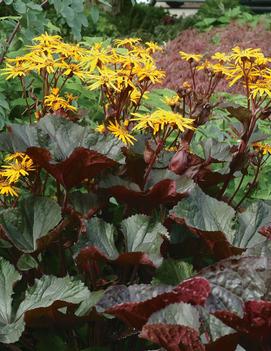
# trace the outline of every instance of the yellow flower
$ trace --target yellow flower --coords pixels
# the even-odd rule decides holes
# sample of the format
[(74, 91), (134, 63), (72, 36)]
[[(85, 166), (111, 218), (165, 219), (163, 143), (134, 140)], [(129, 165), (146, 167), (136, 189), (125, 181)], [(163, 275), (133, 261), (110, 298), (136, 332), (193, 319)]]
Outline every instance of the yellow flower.
[[(19, 77), (24, 77), (28, 71), (29, 70), (27, 65), (26, 65), (24, 60), (19, 59), (15, 61), (12, 59), (6, 59), (6, 67), (1, 70), (2, 71), (1, 75), (7, 75), (6, 79), (14, 78)], [(12, 63), (14, 64), (9, 64)]]
[(0, 195), (4, 195), (5, 196), (9, 195), (18, 197), (18, 189), (10, 184), (9, 182), (5, 180), (0, 178)]
[(205, 60), (202, 64), (197, 66), (197, 70), (211, 70), (212, 66), (211, 62), (209, 60)]
[(117, 47), (124, 46), (134, 46), (134, 45), (139, 43), (142, 40), (139, 38), (126, 38), (124, 39), (115, 39), (114, 41), (117, 46)]
[(86, 50), (84, 55), (80, 60), (80, 67), (87, 73), (92, 73), (97, 67), (101, 67), (106, 64), (112, 63), (112, 62), (114, 58), (112, 53), (109, 48), (104, 48), (101, 43), (96, 43), (90, 50)]
[(28, 155), (24, 154), (26, 153), (20, 152), (15, 152), (15, 153), (7, 155), (4, 159), (4, 161), (11, 161), (15, 159), (19, 159), (21, 160)]
[(142, 94), (141, 94), (140, 90), (135, 88), (136, 89), (133, 89), (130, 95), (130, 100), (135, 104), (137, 104), (138, 103), (140, 99)]
[(38, 71), (36, 72), (40, 73), (41, 69), (45, 69), (48, 74), (52, 74), (53, 73), (59, 68), (65, 68), (64, 64), (60, 61), (60, 58), (55, 58), (51, 52), (47, 51), (46, 53), (38, 50), (30, 53), (25, 56), (28, 58), (29, 70)]
[(136, 140), (136, 138), (130, 134), (129, 135), (129, 131), (122, 126), (116, 121), (114, 122), (116, 123), (110, 122), (109, 123), (107, 127), (108, 131), (112, 132), (111, 133), (125, 144), (127, 145), (129, 144), (133, 145)]
[(149, 61), (144, 62), (144, 66), (136, 69), (135, 72), (137, 74), (139, 81), (148, 80), (150, 80), (153, 84), (158, 83), (160, 83), (165, 76), (165, 73), (157, 68), (155, 64), (154, 64), (152, 60), (147, 60)]
[(41, 35), (34, 38), (33, 39), (34, 42), (39, 42), (37, 43), (47, 46), (51, 46), (49, 45), (60, 43), (62, 39), (62, 37), (58, 35), (48, 35), (48, 34), (46, 31), (43, 35), (42, 33)]
[(258, 81), (255, 83), (250, 84), (250, 93), (253, 98), (256, 98), (256, 96), (260, 96), (261, 97), (265, 95), (271, 97), (271, 81), (268, 81), (264, 80), (262, 81)]
[(258, 142), (253, 144), (253, 147), (261, 152), (262, 152), (263, 155), (270, 154), (271, 154), (271, 147), (270, 145)]
[(215, 54), (211, 56), (212, 59), (217, 60), (223, 62), (225, 62), (229, 61), (230, 57), (230, 56), (225, 54), (225, 53), (220, 52), (216, 52)]
[(71, 101), (71, 94), (67, 95), (67, 92), (66, 95), (67, 100), (66, 100), (62, 97), (59, 96), (59, 90), (58, 88), (54, 88), (51, 90), (51, 94), (45, 97), (44, 101), (44, 105), (54, 111), (57, 111), (61, 109), (68, 111), (68, 110), (72, 111), (76, 111), (77, 109), (76, 107), (70, 104), (74, 98), (73, 96)]
[(68, 103), (70, 103), (75, 100), (78, 99), (78, 96), (75, 96), (71, 93), (66, 92), (65, 95), (64, 93), (66, 99)]
[(89, 90), (94, 90), (104, 85), (114, 90), (119, 91), (119, 87), (118, 89), (117, 84), (118, 75), (115, 71), (109, 68), (105, 67), (102, 69), (98, 68), (98, 70), (99, 74), (90, 74), (87, 76), (92, 83), (88, 86)]
[(62, 67), (63, 69), (63, 74), (67, 76), (72, 76), (74, 75), (81, 79), (83, 79), (85, 76), (85, 71), (81, 69), (79, 65), (74, 63), (68, 63), (64, 62)]
[(177, 95), (175, 95), (171, 97), (165, 97), (164, 100), (165, 103), (170, 106), (175, 106), (180, 100), (179, 96)]
[(186, 53), (182, 51), (179, 51), (179, 53), (182, 59), (186, 61), (194, 62), (198, 62), (202, 59), (203, 55), (199, 54)]
[(264, 56), (260, 48), (254, 49), (250, 48), (244, 49), (239, 49), (241, 48), (237, 46), (232, 49), (232, 53), (229, 58), (235, 60), (235, 62), (241, 64), (245, 61), (254, 61), (255, 59), (259, 59), (264, 57)]
[(191, 84), (189, 82), (185, 81), (182, 85), (183, 88), (186, 89), (190, 89), (191, 88)]
[(147, 51), (151, 53), (152, 55), (154, 52), (161, 51), (164, 49), (157, 44), (153, 42), (147, 42), (145, 43), (147, 47)]
[(60, 45), (57, 46), (54, 51), (59, 54), (63, 59), (64, 56), (64, 59), (72, 59), (78, 61), (79, 61), (86, 55), (87, 51), (85, 48), (80, 47), (80, 45), (78, 44), (74, 44), (61, 42)]
[(159, 109), (152, 113), (147, 115), (143, 115), (139, 113), (132, 114), (137, 117), (130, 120), (138, 122), (137, 123), (133, 130), (145, 130), (151, 128), (153, 133), (155, 134), (158, 132), (163, 130), (167, 126), (174, 129), (179, 129), (179, 131), (183, 132), (187, 129), (196, 129), (193, 127), (194, 119), (186, 118), (179, 114), (171, 111), (167, 111), (162, 109)]
[(51, 89), (51, 94), (55, 96), (57, 96), (59, 93), (59, 88), (55, 87)]
[(101, 134), (103, 134), (106, 130), (106, 128), (104, 124), (102, 124), (104, 123), (100, 124), (95, 128), (95, 132), (96, 131)]
[(1, 176), (6, 178), (6, 179), (10, 184), (15, 183), (19, 180), (20, 177), (28, 176), (30, 171), (34, 171), (35, 169), (32, 159), (26, 155), (20, 160), (16, 159), (11, 163), (7, 165), (3, 165), (2, 168), (3, 168), (0, 172)]

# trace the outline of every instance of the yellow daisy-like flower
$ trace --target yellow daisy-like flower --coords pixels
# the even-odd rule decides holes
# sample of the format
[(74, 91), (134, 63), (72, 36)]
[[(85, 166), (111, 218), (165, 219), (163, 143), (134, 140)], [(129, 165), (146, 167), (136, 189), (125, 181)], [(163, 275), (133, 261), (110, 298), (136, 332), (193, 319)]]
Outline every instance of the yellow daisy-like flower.
[(254, 84), (250, 84), (250, 93), (253, 98), (256, 98), (256, 96), (260, 96), (261, 97), (265, 95), (271, 97), (271, 82), (265, 81), (259, 81)]
[(64, 98), (59, 96), (59, 90), (58, 88), (54, 88), (51, 90), (51, 94), (45, 97), (44, 102), (45, 106), (50, 108), (51, 110), (56, 111), (60, 110), (61, 109), (68, 111), (75, 111), (78, 109), (77, 108), (69, 103), (74, 100), (75, 96), (74, 98), (73, 96), (71, 100), (71, 94), (67, 95), (67, 92), (65, 96), (66, 96), (67, 100)]
[(179, 53), (182, 59), (186, 61), (194, 62), (198, 62), (202, 59), (203, 55), (199, 54), (186, 53), (182, 51), (179, 51)]
[(1, 75), (7, 75), (6, 80), (8, 80), (11, 78), (22, 77), (26, 76), (26, 74), (28, 71), (29, 70), (27, 65), (26, 65), (24, 61), (18, 60), (14, 62), (13, 59), (6, 59), (6, 67), (1, 70)]
[(110, 122), (109, 123), (107, 127), (107, 130), (111, 132), (111, 133), (125, 144), (127, 145), (131, 144), (132, 146), (136, 140), (136, 138), (129, 133), (129, 131), (122, 126), (116, 121), (114, 122), (116, 123)]
[(85, 71), (81, 69), (79, 65), (74, 63), (65, 63), (67, 62), (63, 63), (63, 68), (62, 66), (63, 70), (64, 68), (63, 75), (70, 76), (70, 77), (75, 75), (76, 76), (81, 79), (83, 79), (85, 76)]
[(230, 60), (230, 56), (225, 54), (225, 53), (220, 52), (216, 52), (215, 54), (211, 56), (212, 59), (217, 60), (222, 62), (226, 62)]
[(18, 189), (9, 183), (7, 180), (3, 179), (0, 178), (0, 195), (8, 196), (9, 195), (14, 197), (18, 197)]
[(4, 161), (11, 161), (15, 159), (19, 159), (21, 160), (28, 155), (24, 154), (26, 153), (20, 152), (15, 152), (15, 153), (7, 155), (4, 159)]
[(256, 143), (254, 143), (253, 146), (255, 149), (261, 151), (263, 155), (270, 154), (271, 154), (271, 147), (270, 145), (258, 142)]
[(101, 134), (103, 134), (106, 130), (106, 128), (104, 124), (103, 123), (99, 125), (95, 128), (95, 132), (96, 131)]
[(144, 66), (143, 67), (139, 67), (133, 71), (137, 74), (139, 81), (148, 80), (152, 83), (154, 84), (159, 83), (163, 80), (165, 76), (165, 72), (161, 71), (162, 70), (157, 69), (156, 65), (154, 64), (152, 60), (148, 60), (144, 62)]
[(117, 47), (124, 46), (134, 46), (134, 45), (139, 43), (142, 40), (139, 38), (126, 38), (124, 39), (115, 39), (114, 42), (117, 46)]
[(14, 161), (7, 165), (3, 165), (1, 170), (0, 173), (1, 176), (6, 178), (7, 182), (11, 184), (17, 182), (21, 176), (23, 177), (28, 176), (30, 171), (34, 171), (35, 169), (32, 159), (31, 159), (26, 154), (24, 158), (20, 160), (16, 159)]
[(139, 113), (132, 114), (137, 117), (130, 120), (138, 122), (137, 123), (133, 130), (145, 130), (150, 128), (154, 135), (161, 130), (164, 130), (165, 127), (168, 126), (174, 129), (179, 129), (179, 131), (183, 132), (187, 129), (196, 129), (193, 127), (194, 119), (186, 118), (179, 114), (171, 111), (167, 111), (162, 109), (159, 109), (152, 113), (147, 115), (143, 115)]
[(109, 68), (106, 67), (102, 69), (98, 68), (98, 70), (99, 74), (90, 74), (87, 76), (89, 80), (91, 83), (88, 87), (89, 90), (94, 90), (99, 88), (104, 85), (114, 90), (119, 91), (119, 89), (117, 85), (118, 76), (117, 72)]
[(237, 46), (232, 49), (232, 53), (229, 58), (235, 60), (236, 63), (242, 64), (242, 62), (247, 61), (253, 61), (257, 59), (261, 59), (265, 57), (264, 56), (260, 48), (255, 49), (249, 48), (245, 49), (241, 49), (241, 48)]
[(169, 97), (165, 97), (164, 100), (165, 103), (170, 106), (175, 106), (178, 102), (179, 104), (180, 98), (178, 95), (174, 95), (176, 96)]
[(41, 35), (34, 38), (33, 39), (34, 42), (38, 42), (40, 44), (47, 46), (49, 46), (53, 44), (59, 43), (62, 39), (62, 37), (58, 35), (49, 35), (46, 31), (43, 35), (42, 33)]
[(185, 81), (182, 85), (183, 88), (186, 89), (190, 89), (191, 88), (191, 84), (189, 82)]
[(209, 60), (205, 60), (202, 64), (197, 66), (197, 70), (209, 70), (209, 72), (212, 68), (212, 64)]
[(147, 47), (147, 51), (152, 54), (155, 52), (159, 51), (163, 51), (163, 48), (154, 42), (147, 42), (145, 43)]

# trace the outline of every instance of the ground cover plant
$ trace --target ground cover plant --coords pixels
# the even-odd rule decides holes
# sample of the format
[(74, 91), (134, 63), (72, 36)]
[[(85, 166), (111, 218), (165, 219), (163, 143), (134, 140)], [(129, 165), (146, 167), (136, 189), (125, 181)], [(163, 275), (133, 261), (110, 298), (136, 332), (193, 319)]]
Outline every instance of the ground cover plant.
[[(181, 82), (175, 91), (167, 89), (150, 90), (165, 78), (165, 73), (157, 67), (154, 56), (162, 50), (157, 44), (135, 38), (119, 39), (112, 41), (74, 44), (66, 42), (59, 36), (45, 33), (39, 36), (17, 56), (7, 58), (0, 74), (8, 80), (20, 81), (24, 111), (0, 133), (1, 162), (0, 173), (0, 326), (0, 344), (2, 350), (57, 350), (104, 351), (108, 350), (231, 351), (266, 351), (271, 349), (270, 330), (271, 311), (270, 284), (270, 263), (271, 201), (255, 198), (259, 178), (265, 173), (271, 150), (269, 142), (271, 89), (270, 59), (259, 49), (233, 47), (227, 52), (216, 52), (207, 61), (203, 55), (179, 51), (179, 60), (183, 60), (190, 75), (188, 80)], [(85, 111), (80, 108), (80, 97), (75, 91), (84, 92), (84, 100), (96, 93), (103, 118), (95, 127)], [(221, 99), (213, 96), (220, 81), (226, 81), (229, 86), (241, 85), (244, 95), (238, 103), (226, 95)], [(208, 83), (205, 88), (199, 83), (202, 73)]]

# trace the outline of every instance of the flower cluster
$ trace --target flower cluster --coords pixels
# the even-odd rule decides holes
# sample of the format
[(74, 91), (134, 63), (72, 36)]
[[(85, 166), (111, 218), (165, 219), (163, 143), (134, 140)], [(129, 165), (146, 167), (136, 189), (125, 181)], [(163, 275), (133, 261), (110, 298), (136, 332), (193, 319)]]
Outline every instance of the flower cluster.
[(51, 94), (47, 95), (44, 100), (44, 105), (50, 109), (48, 110), (55, 111), (61, 110), (68, 111), (74, 111), (74, 113), (77, 109), (75, 106), (71, 105), (72, 101), (76, 99), (73, 95), (69, 93), (65, 93), (65, 97), (60, 97), (59, 94), (59, 90), (58, 88), (54, 88), (51, 90)]
[(253, 144), (254, 149), (259, 151), (263, 155), (271, 155), (271, 146), (265, 143), (262, 143), (258, 142)]
[(135, 117), (131, 120), (138, 122), (137, 123), (133, 130), (144, 131), (150, 129), (153, 135), (159, 134), (158, 140), (164, 139), (164, 142), (169, 137), (174, 130), (178, 130), (178, 132), (183, 132), (188, 129), (194, 130), (193, 124), (195, 120), (183, 117), (181, 114), (172, 112), (173, 111), (168, 111), (161, 109), (159, 109), (148, 115), (144, 115), (139, 113), (134, 113)]
[(111, 132), (126, 144), (133, 144), (135, 139), (130, 133), (133, 126), (131, 115), (137, 111), (142, 101), (151, 85), (161, 82), (164, 77), (164, 73), (157, 68), (152, 54), (162, 48), (151, 42), (147, 42), (144, 46), (138, 38), (129, 38), (127, 39), (118, 39), (114, 41), (114, 45), (109, 47), (103, 47), (100, 43), (93, 46), (82, 59), (81, 67), (86, 70), (85, 79), (89, 89), (92, 90), (99, 88), (101, 91), (101, 97), (105, 115), (105, 123), (97, 128), (98, 132)]
[(16, 188), (16, 184), (25, 177), (29, 176), (29, 172), (35, 171), (35, 168), (32, 159), (24, 153), (16, 152), (5, 157), (4, 161), (6, 162), (0, 170), (0, 195), (5, 195), (18, 196), (18, 188)]
[(271, 97), (271, 58), (265, 56), (263, 52), (259, 48), (253, 49), (252, 48), (242, 49), (238, 46), (233, 48), (231, 52), (229, 53), (216, 52), (211, 58), (211, 60), (206, 60), (202, 62), (203, 55), (192, 54), (188, 54), (181, 51), (180, 56), (198, 70), (205, 70), (214, 75), (218, 75), (222, 76), (229, 81), (229, 85), (230, 87), (240, 82), (243, 86), (247, 96), (260, 100), (258, 102), (262, 103), (267, 96)]

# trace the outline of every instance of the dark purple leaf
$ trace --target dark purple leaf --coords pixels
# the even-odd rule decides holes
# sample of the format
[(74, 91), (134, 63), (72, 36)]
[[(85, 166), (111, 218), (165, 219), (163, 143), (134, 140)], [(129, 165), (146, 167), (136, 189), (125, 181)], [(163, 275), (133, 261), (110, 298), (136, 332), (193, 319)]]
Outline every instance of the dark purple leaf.
[(89, 179), (94, 177), (101, 173), (105, 169), (113, 167), (116, 163), (112, 160), (97, 152), (81, 147), (75, 149), (68, 158), (63, 161), (57, 163), (52, 160), (50, 152), (47, 149), (35, 147), (31, 147), (27, 149), (27, 153), (33, 160), (37, 164), (44, 169), (66, 188), (69, 189), (80, 184), (85, 179)]
[(143, 327), (139, 337), (149, 340), (154, 343), (162, 346), (168, 351), (204, 351), (205, 349), (204, 345), (200, 341), (198, 332), (191, 328), (179, 325), (161, 324), (154, 324), (148, 325), (148, 324)]
[(190, 303), (193, 305), (203, 305), (210, 292), (210, 287), (207, 280), (200, 278), (193, 278), (183, 282), (175, 288), (171, 288), (167, 286), (134, 285), (129, 287), (121, 286), (121, 288), (117, 286), (109, 288), (99, 303), (98, 306), (107, 313), (115, 315), (129, 325), (140, 329), (154, 312), (160, 310), (170, 304), (180, 302)]

